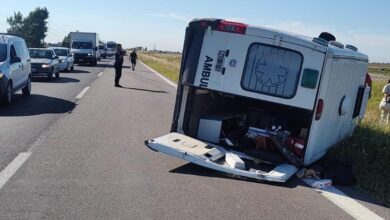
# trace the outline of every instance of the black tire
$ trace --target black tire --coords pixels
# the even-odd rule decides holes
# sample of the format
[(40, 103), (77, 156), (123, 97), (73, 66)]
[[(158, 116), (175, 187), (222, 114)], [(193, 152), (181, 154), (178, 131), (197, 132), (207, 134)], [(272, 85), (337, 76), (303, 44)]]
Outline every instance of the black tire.
[(55, 74), (55, 76), (57, 79), (60, 78), (60, 74), (58, 70)]
[(2, 106), (3, 105), (8, 105), (12, 103), (13, 97), (13, 89), (12, 82), (8, 82), (4, 95), (3, 93), (0, 98)]
[(28, 80), (25, 86), (22, 90), (22, 94), (25, 96), (29, 96), (31, 93), (31, 78), (29, 75)]
[(48, 73), (48, 81), (52, 81), (53, 77), (53, 72), (52, 71), (49, 75)]
[(74, 71), (74, 64), (73, 64), (70, 69), (72, 71)]

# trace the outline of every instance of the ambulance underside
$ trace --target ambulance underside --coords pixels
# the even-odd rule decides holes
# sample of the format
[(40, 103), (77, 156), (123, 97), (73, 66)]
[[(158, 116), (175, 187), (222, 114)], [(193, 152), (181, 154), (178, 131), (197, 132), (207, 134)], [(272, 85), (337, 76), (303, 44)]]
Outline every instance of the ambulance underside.
[[(297, 170), (296, 166), (290, 164), (280, 153), (275, 150), (266, 149), (267, 146), (257, 146), (265, 149), (256, 148), (255, 144), (247, 134), (247, 128), (260, 128), (264, 130), (255, 130), (260, 132), (260, 136), (269, 137), (266, 129), (276, 126), (290, 131), (292, 135), (298, 137), (303, 130), (307, 130), (311, 122), (313, 112), (297, 108), (233, 95), (225, 93), (191, 87), (187, 87), (186, 105), (182, 123), (180, 133), (172, 133), (150, 141), (146, 143), (150, 148), (188, 161), (206, 167), (239, 176), (271, 181), (284, 182), (290, 178)], [(244, 167), (236, 168), (226, 164), (226, 152), (232, 152), (241, 158), (244, 163)], [(303, 148), (301, 156), (303, 158), (304, 150)], [(269, 140), (265, 145), (271, 144)]]

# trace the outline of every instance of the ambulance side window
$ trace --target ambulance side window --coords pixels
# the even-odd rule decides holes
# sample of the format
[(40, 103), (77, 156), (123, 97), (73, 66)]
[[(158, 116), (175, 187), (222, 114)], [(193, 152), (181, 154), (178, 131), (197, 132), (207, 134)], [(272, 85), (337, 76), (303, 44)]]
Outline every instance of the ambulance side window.
[(298, 52), (284, 48), (271, 46), (258, 43), (254, 43), (249, 47), (241, 84), (242, 88), (246, 90), (272, 96), (284, 98), (292, 98), (295, 96), (299, 80), (303, 60), (303, 56)]

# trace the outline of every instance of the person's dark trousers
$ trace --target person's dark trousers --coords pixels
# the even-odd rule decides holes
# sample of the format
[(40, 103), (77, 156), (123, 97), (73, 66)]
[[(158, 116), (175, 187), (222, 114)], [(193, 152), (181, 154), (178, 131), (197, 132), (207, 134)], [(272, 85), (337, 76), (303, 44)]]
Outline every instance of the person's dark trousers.
[(121, 77), (122, 73), (122, 66), (115, 66), (115, 85), (119, 85), (119, 81)]
[(136, 64), (136, 60), (131, 60), (132, 65), (132, 69), (134, 72)]

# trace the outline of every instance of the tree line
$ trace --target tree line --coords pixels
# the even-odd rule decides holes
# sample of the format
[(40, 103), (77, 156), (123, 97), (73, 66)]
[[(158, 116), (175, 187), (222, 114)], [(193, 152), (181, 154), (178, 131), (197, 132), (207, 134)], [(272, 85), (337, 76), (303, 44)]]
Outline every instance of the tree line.
[[(31, 11), (25, 18), (20, 11), (14, 13), (14, 15), (7, 18), (6, 20), (10, 27), (7, 29), (7, 33), (11, 35), (19, 36), (25, 40), (28, 47), (44, 47), (45, 45), (44, 39), (47, 36), (49, 12), (46, 7), (41, 8), (39, 7)], [(64, 38), (63, 43), (62, 41), (63, 46), (69, 47), (70, 45), (69, 39), (69, 35)]]

